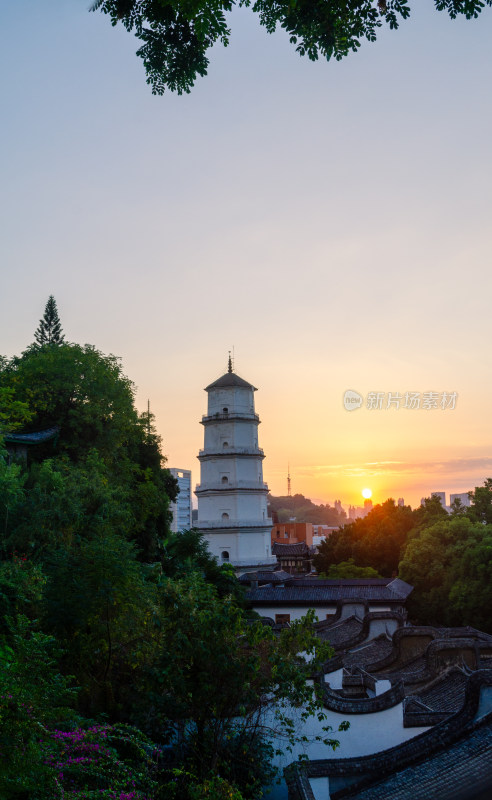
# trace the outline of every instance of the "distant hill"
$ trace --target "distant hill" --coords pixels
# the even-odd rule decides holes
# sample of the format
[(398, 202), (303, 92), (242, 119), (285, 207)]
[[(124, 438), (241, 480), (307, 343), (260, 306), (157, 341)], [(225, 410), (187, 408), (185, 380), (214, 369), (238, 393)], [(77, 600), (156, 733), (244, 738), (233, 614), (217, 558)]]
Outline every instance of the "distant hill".
[(344, 524), (347, 520), (346, 514), (343, 510), (340, 514), (333, 506), (326, 504), (317, 505), (301, 494), (296, 494), (292, 496), (281, 496), (277, 497), (270, 495), (268, 499), (270, 512), (270, 515), (277, 514), (279, 523), (290, 521), (292, 517), (297, 522), (310, 522), (316, 524), (323, 524), (332, 526)]

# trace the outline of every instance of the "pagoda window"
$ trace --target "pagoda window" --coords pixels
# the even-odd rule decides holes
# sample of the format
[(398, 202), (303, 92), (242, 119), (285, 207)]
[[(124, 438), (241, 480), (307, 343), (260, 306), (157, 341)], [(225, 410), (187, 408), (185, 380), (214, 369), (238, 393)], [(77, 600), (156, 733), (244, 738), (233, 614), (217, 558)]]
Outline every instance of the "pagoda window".
[(225, 521), (229, 520), (229, 514), (227, 512), (223, 512), (225, 513), (222, 513), (222, 520)]
[(227, 415), (228, 413), (228, 407), (224, 407), (223, 410), (223, 414)]
[(221, 482), (223, 483), (221, 484), (228, 484), (228, 477), (226, 476), (222, 476)]
[(223, 449), (228, 448), (229, 445), (227, 441), (224, 441), (223, 444), (223, 448), (225, 448)]
[(223, 561), (228, 561), (229, 559), (229, 553), (228, 551), (224, 551), (221, 553), (221, 557)]

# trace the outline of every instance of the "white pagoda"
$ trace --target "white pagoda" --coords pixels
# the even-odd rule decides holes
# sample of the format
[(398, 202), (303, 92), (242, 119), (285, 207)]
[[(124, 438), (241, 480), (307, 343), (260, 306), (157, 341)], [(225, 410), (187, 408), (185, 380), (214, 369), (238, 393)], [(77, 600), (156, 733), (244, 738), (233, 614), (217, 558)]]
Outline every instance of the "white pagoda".
[(199, 451), (200, 471), (200, 483), (195, 490), (198, 500), (198, 527), (203, 533), (212, 554), (218, 558), (219, 563), (228, 562), (240, 567), (274, 564), (276, 560), (271, 553), (271, 534), (272, 522), (267, 513), (268, 486), (263, 479), (263, 450), (258, 447), (258, 426), (260, 422), (254, 406), (255, 387), (234, 373), (229, 357), (228, 372), (205, 388), (208, 394), (208, 411), (201, 421), (204, 427), (204, 449)]

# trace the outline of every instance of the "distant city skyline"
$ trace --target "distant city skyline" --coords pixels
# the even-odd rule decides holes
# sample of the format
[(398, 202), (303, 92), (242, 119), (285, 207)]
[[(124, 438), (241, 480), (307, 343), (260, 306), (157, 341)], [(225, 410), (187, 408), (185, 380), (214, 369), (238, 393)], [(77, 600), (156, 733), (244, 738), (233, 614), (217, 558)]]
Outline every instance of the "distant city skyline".
[[(235, 347), (235, 371), (256, 386), (265, 479), (273, 495), (285, 494), (288, 463), (294, 492), (326, 502), (360, 505), (362, 488), (372, 488), (374, 503), (402, 496), (414, 507), (435, 488), (462, 494), (492, 476), (491, 393), (491, 166), (492, 110), (490, 100), (492, 9), (485, 9), (478, 20), (451, 20), (428, 3), (414, 3), (411, 19), (337, 64), (300, 59), (282, 30), (270, 37), (246, 9), (234, 9), (230, 47), (213, 49), (209, 73), (188, 96), (153, 97), (145, 82), (135, 40), (101, 14), (88, 14), (86, 0), (25, 0), (3, 5), (0, 38), (2, 110), (2, 312), (0, 354), (11, 357), (30, 344), (50, 293), (55, 297), (66, 338), (121, 356), (124, 372), (137, 384), (136, 406), (144, 412), (149, 398), (169, 465), (197, 472), (207, 385), (226, 370), (228, 351)], [(348, 390), (363, 398), (360, 406), (347, 411), (343, 399)], [(424, 397), (439, 397), (437, 408), (424, 406)], [(439, 404), (456, 391), (455, 408)], [(418, 393), (423, 405), (411, 404)]]

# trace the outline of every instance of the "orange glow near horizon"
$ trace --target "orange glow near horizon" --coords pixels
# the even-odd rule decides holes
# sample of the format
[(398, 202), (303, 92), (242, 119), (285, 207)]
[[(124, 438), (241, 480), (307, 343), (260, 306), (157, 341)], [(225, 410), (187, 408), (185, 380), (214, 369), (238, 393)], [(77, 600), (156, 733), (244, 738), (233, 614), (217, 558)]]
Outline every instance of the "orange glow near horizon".
[[(464, 385), (448, 367), (421, 360), (418, 371), (407, 376), (406, 364), (396, 365), (373, 364), (370, 371), (363, 360), (343, 361), (340, 355), (331, 357), (329, 370), (318, 372), (316, 392), (307, 397), (304, 391), (278, 392), (279, 383), (287, 371), (286, 355), (279, 353), (274, 368), (257, 354), (257, 348), (241, 346), (241, 359), (236, 355), (237, 374), (259, 387), (255, 397), (256, 410), (260, 417), (259, 442), (265, 453), (264, 475), (273, 496), (287, 495), (287, 462), (290, 468), (292, 494), (301, 494), (315, 502), (332, 504), (339, 498), (343, 507), (362, 505), (361, 490), (370, 487), (374, 504), (401, 498), (414, 508), (434, 491), (465, 492), (481, 485), (492, 472), (491, 448), (483, 438), (484, 422), (488, 417), (488, 394), (473, 384), (479, 380), (469, 371)], [(222, 374), (227, 367), (226, 358), (212, 359), (204, 350), (192, 371), (182, 369), (172, 360), (169, 372), (173, 377), (166, 392), (160, 394), (156, 375), (154, 411), (169, 466), (192, 469), (194, 483), (199, 483), (199, 464), (196, 457), (203, 444), (203, 430), (199, 422), (206, 409), (207, 396), (202, 388)], [(355, 386), (365, 397), (372, 386), (406, 386), (410, 381), (413, 386), (456, 387), (460, 397), (455, 410), (359, 409), (347, 412), (342, 401), (345, 386)], [(312, 355), (302, 361), (299, 355), (296, 379), (298, 387), (309, 386), (314, 367)], [(143, 384), (139, 371), (143, 367), (134, 361), (127, 371)], [(147, 391), (139, 397), (141, 409), (146, 407)], [(351, 373), (352, 368), (359, 377), (355, 382)]]

